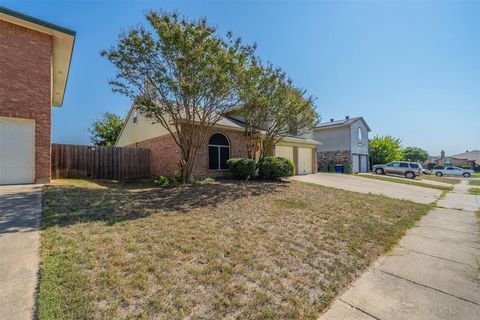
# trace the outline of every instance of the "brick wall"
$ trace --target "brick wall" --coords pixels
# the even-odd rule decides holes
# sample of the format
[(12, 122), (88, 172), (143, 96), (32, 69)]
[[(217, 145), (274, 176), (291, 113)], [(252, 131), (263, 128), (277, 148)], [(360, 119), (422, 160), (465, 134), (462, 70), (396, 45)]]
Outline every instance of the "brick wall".
[[(170, 134), (165, 135), (129, 145), (129, 147), (140, 147), (150, 149), (150, 175), (156, 177), (161, 175), (173, 178), (176, 170), (179, 170), (179, 162), (181, 158), (181, 153)], [(197, 178), (214, 177), (222, 177), (227, 176), (231, 173), (227, 170), (208, 170), (208, 138), (201, 149), (199, 150), (193, 171), (193, 177)], [(223, 134), (228, 138), (230, 145), (230, 158), (241, 157), (247, 157), (243, 132), (229, 130), (215, 129), (213, 133), (219, 132)]]
[[(196, 164), (193, 171), (193, 176), (198, 178), (211, 177), (220, 177), (227, 176), (231, 173), (227, 170), (208, 170), (208, 138), (207, 140), (202, 148), (200, 148), (197, 158)], [(221, 133), (225, 135), (229, 141), (230, 145), (230, 158), (236, 158), (241, 157), (246, 158), (247, 156), (244, 133), (243, 131), (239, 131), (219, 129), (215, 129), (212, 133)]]
[(141, 147), (150, 149), (150, 173), (151, 177), (166, 176), (173, 179), (175, 171), (179, 169), (179, 163), (181, 159), (181, 153), (173, 138), (169, 133), (163, 136), (157, 137), (133, 144), (127, 146), (132, 147)]
[(31, 119), (35, 120), (35, 183), (48, 182), (50, 178), (51, 102), (51, 70), (52, 48), (52, 38), (48, 35), (2, 21), (0, 21), (0, 116)]

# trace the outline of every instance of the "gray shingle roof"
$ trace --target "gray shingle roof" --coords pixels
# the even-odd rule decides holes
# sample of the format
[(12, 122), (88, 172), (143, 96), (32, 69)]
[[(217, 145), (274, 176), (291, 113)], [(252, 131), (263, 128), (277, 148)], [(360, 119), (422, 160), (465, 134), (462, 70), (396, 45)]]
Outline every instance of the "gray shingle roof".
[(314, 129), (320, 129), (337, 127), (348, 126), (359, 120), (363, 121), (369, 131), (371, 131), (369, 127), (363, 118), (364, 117), (354, 117), (352, 118), (325, 122), (321, 123), (314, 127)]

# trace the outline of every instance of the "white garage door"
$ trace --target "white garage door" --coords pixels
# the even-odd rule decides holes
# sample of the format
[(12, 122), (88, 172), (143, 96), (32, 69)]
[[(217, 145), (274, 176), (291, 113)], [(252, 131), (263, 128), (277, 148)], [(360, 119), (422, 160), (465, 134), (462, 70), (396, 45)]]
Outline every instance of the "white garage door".
[(294, 161), (293, 152), (293, 147), (285, 146), (276, 146), (275, 149), (275, 156), (279, 157), (283, 157), (288, 159), (292, 161)]
[(0, 184), (9, 184), (32, 183), (34, 179), (34, 124), (33, 120), (28, 120), (8, 118), (0, 118)]
[(298, 148), (298, 173), (301, 174), (308, 174), (312, 173), (312, 150), (314, 149), (308, 148)]
[(352, 157), (352, 165), (353, 173), (359, 173), (360, 169), (359, 156), (357, 154), (353, 154)]
[(365, 155), (361, 155), (363, 156), (360, 156), (361, 165), (360, 166), (360, 170), (363, 174), (364, 173), (368, 172), (367, 167), (368, 167), (367, 164), (367, 156)]

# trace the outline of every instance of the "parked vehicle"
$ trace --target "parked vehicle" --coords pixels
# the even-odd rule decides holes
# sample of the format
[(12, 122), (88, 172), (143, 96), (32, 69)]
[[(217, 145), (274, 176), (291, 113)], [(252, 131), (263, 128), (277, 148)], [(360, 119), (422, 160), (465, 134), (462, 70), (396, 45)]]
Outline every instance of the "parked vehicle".
[(465, 169), (455, 166), (446, 166), (445, 168), (439, 169), (434, 169), (433, 168), (432, 173), (439, 177), (446, 175), (451, 176), (462, 176), (466, 178), (468, 178), (475, 173), (474, 172), (474, 171), (469, 169)]
[(373, 166), (372, 170), (377, 174), (391, 174), (402, 175), (410, 179), (414, 179), (418, 175), (422, 174), (421, 170), (423, 169), (421, 164), (413, 162), (399, 161), (395, 161), (387, 164), (378, 164)]
[(423, 167), (422, 165), (421, 173), (424, 175), (429, 175), (431, 174), (431, 170), (423, 168)]

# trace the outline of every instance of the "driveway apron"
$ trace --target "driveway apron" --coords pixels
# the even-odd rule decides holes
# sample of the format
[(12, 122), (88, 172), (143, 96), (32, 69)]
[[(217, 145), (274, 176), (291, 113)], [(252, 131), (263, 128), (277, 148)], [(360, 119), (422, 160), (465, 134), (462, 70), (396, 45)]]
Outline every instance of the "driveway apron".
[(392, 252), (378, 261), (332, 304), (331, 308), (319, 318), (323, 320), (334, 319), (423, 319), (480, 319), (480, 283), (477, 271), (480, 254), (480, 237), (478, 219), (475, 215), (475, 211), (480, 209), (477, 196), (468, 195), (466, 182), (462, 181), (460, 185), (455, 186), (454, 191), (448, 194), (444, 200), (438, 201), (438, 206), (427, 215), (412, 229), (406, 235)]
[(42, 202), (42, 185), (20, 185), (16, 186), (0, 186), (0, 320), (13, 320), (32, 319), (35, 306), (35, 291), (37, 284), (37, 277), (39, 262), (39, 249), (40, 221)]

